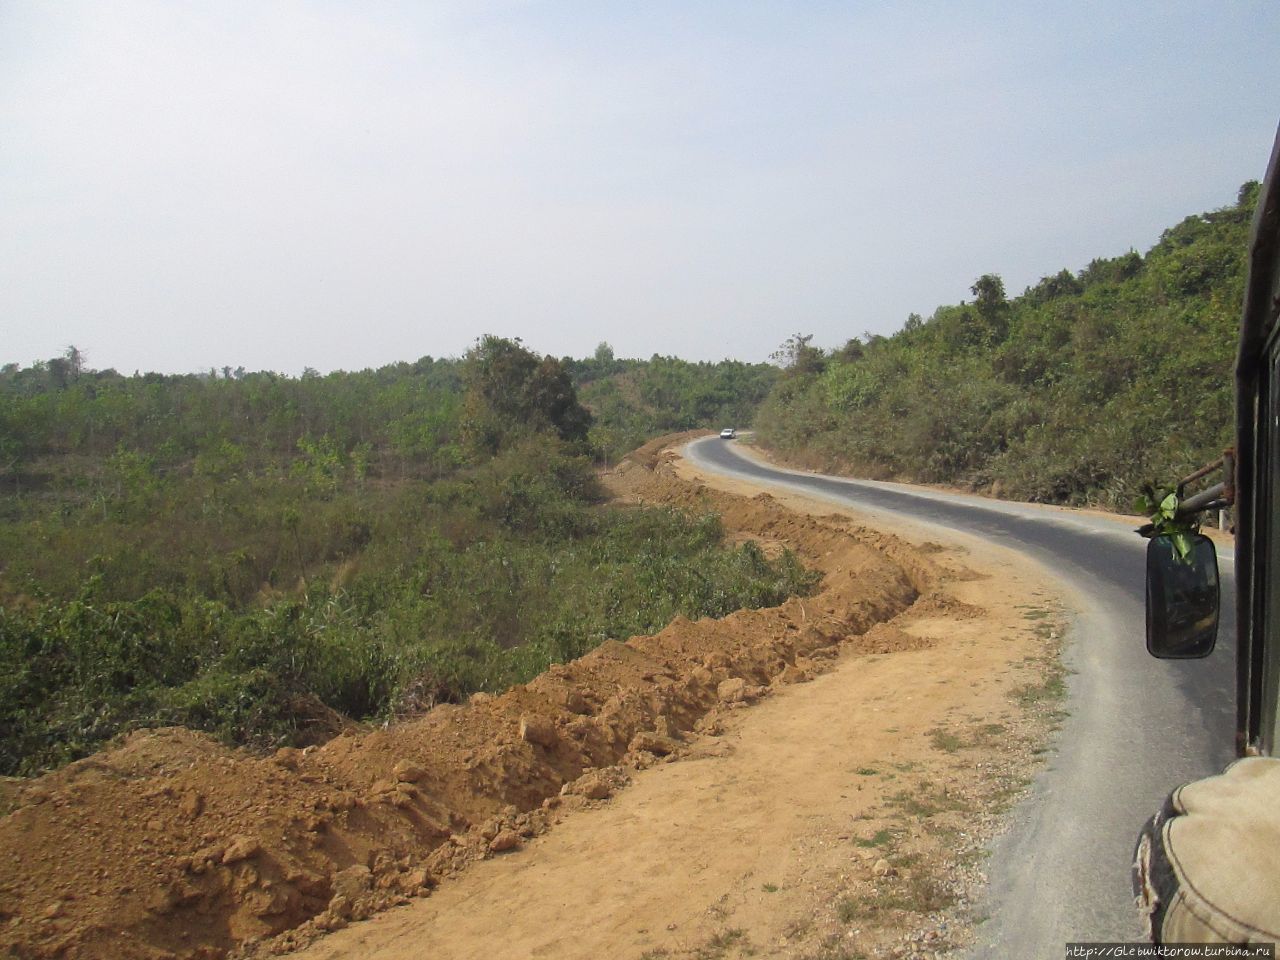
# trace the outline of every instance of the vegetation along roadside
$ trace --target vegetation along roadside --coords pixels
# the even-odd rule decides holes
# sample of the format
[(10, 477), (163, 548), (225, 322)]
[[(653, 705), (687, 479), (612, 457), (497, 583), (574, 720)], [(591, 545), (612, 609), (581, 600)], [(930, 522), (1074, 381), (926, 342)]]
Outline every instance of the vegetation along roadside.
[[(228, 370), (199, 377), (127, 376), (89, 370), (78, 351), (33, 368), (5, 367), (0, 380), (0, 774), (31, 774), (85, 755), (122, 732), (142, 726), (182, 725), (215, 733), (227, 743), (264, 747), (322, 742), (354, 720), (383, 720), (482, 691), (500, 691), (611, 638), (656, 631), (678, 614), (696, 617), (773, 604), (809, 589), (815, 579), (789, 554), (770, 560), (751, 544), (727, 546), (714, 514), (607, 504), (595, 478), (592, 418), (562, 361), (536, 355), (516, 341), (485, 337), (460, 361), (424, 361), (371, 371), (293, 378)], [(638, 391), (651, 368), (598, 353), (599, 375), (625, 374)]]
[[(1259, 190), (1256, 181), (1241, 186), (1235, 205), (1184, 219), (1147, 252), (1095, 259), (1078, 272), (1061, 270), (1010, 300), (999, 275), (986, 274), (972, 285), (973, 301), (938, 308), (928, 320), (913, 314), (893, 336), (865, 335), (830, 353), (811, 346), (807, 335), (792, 336), (778, 356), (786, 369), (756, 417), (761, 442), (784, 456), (813, 466), (837, 466), (873, 478), (952, 484), (1011, 498), (1129, 510), (1145, 483), (1185, 474), (1220, 455), (1232, 438), (1231, 374), (1243, 291), (1248, 230)], [(1196, 430), (1172, 430), (1171, 424), (1195, 422)]]

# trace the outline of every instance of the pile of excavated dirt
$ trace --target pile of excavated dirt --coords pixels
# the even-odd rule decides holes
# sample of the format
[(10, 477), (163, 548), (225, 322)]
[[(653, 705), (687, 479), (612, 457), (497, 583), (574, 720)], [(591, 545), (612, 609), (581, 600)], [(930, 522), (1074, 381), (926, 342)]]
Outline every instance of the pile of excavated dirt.
[[(1053, 691), (1064, 607), (1048, 572), (1011, 550), (960, 535), (940, 543), (926, 539), (935, 532), (899, 518), (887, 522), (792, 491), (777, 491), (775, 502), (796, 513), (832, 520), (834, 508), (858, 535), (867, 524), (919, 540), (917, 550), (931, 559), (933, 587), (909, 609), (844, 644), (814, 649), (809, 660), (830, 660), (831, 668), (794, 687), (775, 677), (767, 696), (748, 710), (716, 708), (667, 762), (635, 773), (626, 789), (606, 801), (563, 803), (552, 814), (558, 825), (516, 853), (473, 864), (426, 897), (326, 936), (295, 954), (301, 960), (419, 960), (425, 952), (452, 960), (528, 957), (697, 960), (766, 957), (812, 960), (837, 957), (934, 960), (972, 942), (985, 888), (981, 854), (1042, 759), (1061, 704)], [(700, 470), (688, 460), (655, 459), (684, 478), (743, 498), (727, 505), (729, 520), (762, 489), (754, 483)], [(623, 468), (618, 477), (632, 483), (646, 474)], [(783, 541), (754, 537), (767, 549), (782, 549)], [(752, 537), (731, 530), (733, 542)], [(640, 751), (631, 763), (648, 766)]]
[(821, 672), (841, 645), (874, 653), (910, 649), (922, 641), (886, 623), (921, 598), (934, 596), (935, 569), (928, 557), (892, 536), (860, 528), (844, 518), (813, 518), (785, 510), (765, 494), (747, 500), (675, 478), (664, 450), (671, 440), (645, 447), (606, 478), (617, 496), (722, 513), (728, 533), (784, 544), (825, 575), (816, 594), (772, 608), (693, 622), (679, 618), (657, 634), (612, 642), (497, 697), (478, 695), (465, 705), (444, 705), (386, 730), (343, 734), (322, 746), (255, 757), (183, 728), (138, 732), (117, 746), (44, 777), (7, 787), (10, 810), (0, 824), (0, 948), (19, 958), (218, 958), (234, 952), (281, 952), (429, 889), (467, 864), (516, 847), (547, 829), (562, 808), (605, 798), (627, 781), (626, 771), (678, 753), (689, 731), (714, 729), (719, 715), (767, 694), (771, 685), (803, 680)]

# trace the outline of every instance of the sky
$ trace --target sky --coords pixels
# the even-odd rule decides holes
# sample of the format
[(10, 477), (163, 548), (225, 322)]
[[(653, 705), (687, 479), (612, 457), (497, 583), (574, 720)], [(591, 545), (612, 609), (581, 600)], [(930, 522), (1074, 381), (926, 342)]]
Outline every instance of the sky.
[(403, 3), (314, 0), (187, 2), (0, 0), (0, 362), (30, 363), (78, 346), (94, 368), (188, 373), (231, 365), (294, 374), (460, 355), (483, 333), (517, 337), (541, 354), (585, 356), (607, 341), (618, 356), (764, 360), (794, 332), (828, 348), (964, 299), (980, 274), (1000, 273), (1011, 295), (1065, 267), (1077, 271), (1095, 257), (1147, 250), (1184, 216), (1232, 204), (1241, 183), (1262, 177), (1280, 116), (1280, 72), (1275, 69), (1280, 3), (1260, 2), (863, 2), (424, 0)]

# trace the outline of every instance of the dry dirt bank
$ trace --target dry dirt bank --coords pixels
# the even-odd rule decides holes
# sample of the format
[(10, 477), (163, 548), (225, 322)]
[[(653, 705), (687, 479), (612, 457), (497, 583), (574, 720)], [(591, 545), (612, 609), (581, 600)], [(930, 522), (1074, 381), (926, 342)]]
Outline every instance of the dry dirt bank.
[[(1033, 769), (1056, 709), (1056, 598), (1046, 580), (1014, 554), (923, 542), (914, 547), (796, 494), (762, 498), (747, 484), (699, 475), (690, 466), (651, 448), (613, 478), (619, 494), (723, 510), (728, 524), (770, 544), (796, 544), (827, 573), (823, 594), (759, 624), (689, 625), (705, 631), (698, 643), (715, 646), (720, 632), (761, 626), (798, 633), (820, 623), (841, 641), (802, 658), (803, 672), (783, 671), (750, 710), (717, 707), (674, 755), (682, 759), (633, 773), (632, 784), (609, 800), (554, 809), (557, 829), (530, 842), (528, 849), (478, 864), (424, 900), (331, 935), (303, 951), (297, 960), (409, 960), (424, 956), (447, 958), (651, 958), (792, 957), (820, 960), (881, 956), (932, 956), (965, 941), (972, 918), (967, 899), (980, 881), (981, 847)], [(839, 625), (842, 604), (866, 570), (849, 569), (850, 544), (868, 544), (909, 561), (920, 595), (909, 608), (864, 633)], [(802, 533), (810, 521), (845, 538), (815, 542)]]
[[(656, 635), (610, 644), (502, 695), (438, 709), (387, 730), (344, 735), (319, 748), (259, 758), (221, 747), (205, 736), (182, 730), (149, 731), (51, 775), (6, 789), (0, 841), (0, 948), (19, 958), (213, 958), (241, 948), (275, 953), (427, 892), (465, 866), (518, 849), (578, 808), (598, 806), (635, 771), (683, 754), (725, 757), (646, 771), (644, 783), (733, 759), (720, 725), (739, 723), (738, 707), (823, 672), (841, 655), (876, 666), (874, 688), (846, 697), (824, 729), (846, 716), (863, 716), (847, 745), (878, 743), (875, 773), (849, 773), (848, 754), (812, 748), (819, 730), (797, 729), (756, 772), (787, 769), (791, 799), (767, 819), (805, 824), (829, 791), (818, 776), (846, 777), (849, 796), (879, 796), (915, 782), (911, 757), (926, 718), (963, 725), (963, 715), (936, 711), (940, 698), (921, 703), (916, 681), (935, 664), (916, 660), (939, 638), (923, 625), (977, 612), (954, 598), (945, 583), (956, 574), (929, 552), (837, 516), (823, 518), (785, 509), (770, 497), (744, 498), (679, 481), (653, 448), (615, 472), (619, 494), (718, 510), (734, 534), (789, 546), (827, 575), (817, 595), (769, 610), (740, 612), (720, 621), (677, 621)], [(632, 875), (630, 849), (586, 843), (578, 860), (611, 876)], [(720, 871), (723, 846), (694, 853), (696, 863), (651, 851), (651, 872)], [(945, 656), (932, 683), (956, 687), (994, 683), (985, 664), (963, 680)], [(1029, 641), (1000, 637), (996, 673), (1040, 648)], [(920, 705), (880, 734), (878, 710)], [(491, 905), (493, 928), (514, 927), (510, 900)], [(550, 917), (518, 920), (536, 938), (558, 929)], [(456, 883), (488, 874), (472, 869), (448, 883), (427, 903), (443, 904)], [(583, 885), (569, 876), (556, 895), (574, 904)], [(425, 934), (429, 952), (448, 957), (443, 938)], [(551, 834), (571, 844), (583, 817), (573, 816), (574, 827)], [(897, 754), (887, 748), (901, 734), (912, 747)], [(529, 862), (518, 854), (500, 857), (492, 866)], [(872, 833), (877, 855), (890, 844)], [(653, 814), (665, 818), (665, 798)]]

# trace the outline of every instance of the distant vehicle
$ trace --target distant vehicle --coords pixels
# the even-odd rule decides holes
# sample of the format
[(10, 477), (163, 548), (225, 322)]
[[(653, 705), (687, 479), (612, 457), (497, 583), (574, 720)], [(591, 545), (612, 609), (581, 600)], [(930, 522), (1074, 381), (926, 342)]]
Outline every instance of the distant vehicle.
[(736, 435), (736, 432), (734, 428), (723, 428), (720, 433), (720, 438), (726, 440), (734, 439)]

